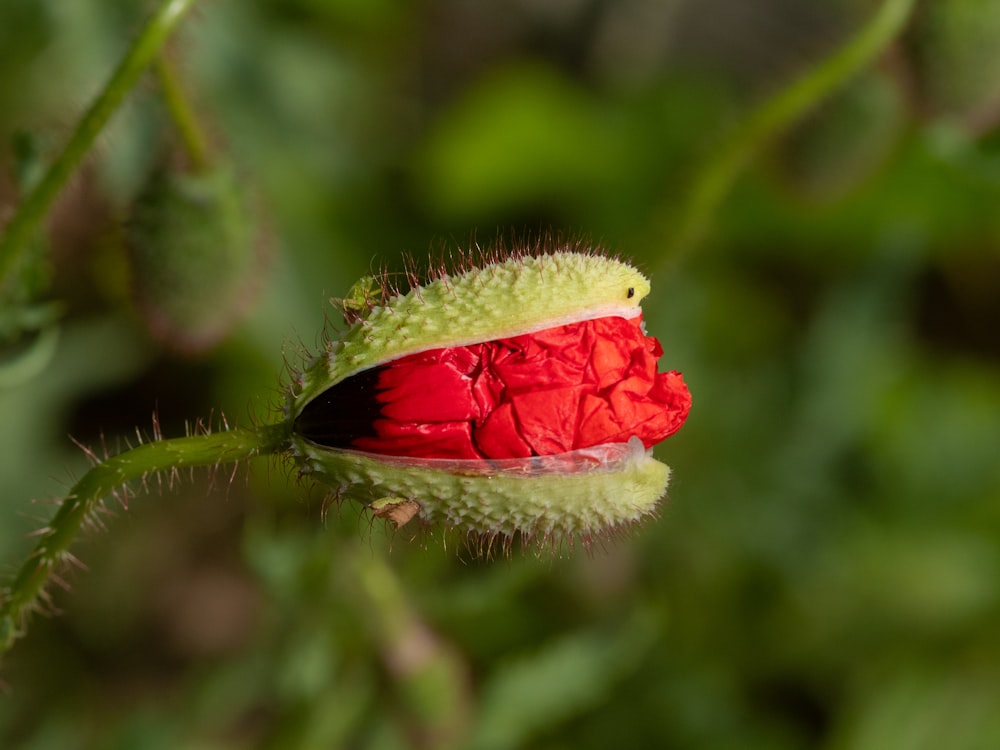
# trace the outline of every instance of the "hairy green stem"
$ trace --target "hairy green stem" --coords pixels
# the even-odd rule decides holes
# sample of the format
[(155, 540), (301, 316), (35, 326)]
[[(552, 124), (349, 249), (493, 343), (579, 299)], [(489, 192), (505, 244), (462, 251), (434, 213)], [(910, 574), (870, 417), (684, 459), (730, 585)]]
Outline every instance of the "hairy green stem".
[(672, 224), (662, 235), (670, 238), (667, 258), (674, 261), (692, 248), (700, 239), (712, 217), (749, 161), (773, 138), (799, 119), (874, 60), (896, 37), (906, 24), (916, 0), (885, 0), (869, 21), (835, 52), (753, 109), (747, 117), (711, 155), (700, 169), (694, 184), (679, 212), (666, 211), (662, 212)]
[(209, 152), (208, 141), (198, 122), (197, 118), (185, 95), (176, 71), (165, 55), (161, 53), (158, 57), (155, 65), (168, 111), (179, 134), (192, 169), (196, 172), (203, 172), (209, 165)]
[(103, 499), (129, 483), (160, 472), (168, 472), (181, 468), (227, 464), (256, 456), (281, 453), (288, 446), (288, 431), (286, 425), (278, 424), (249, 429), (238, 429), (146, 443), (109, 458), (93, 466), (72, 488), (47, 526), (40, 530), (34, 550), (23, 564), (9, 587), (0, 593), (0, 656), (24, 633), (27, 617), (39, 606), (48, 583), (55, 572), (73, 561), (69, 549), (85, 520), (97, 512)]
[(20, 256), (24, 251), (55, 198), (89, 150), (97, 136), (148, 65), (160, 51), (169, 35), (196, 0), (163, 0), (133, 43), (108, 82), (83, 116), (60, 154), (50, 166), (42, 178), (28, 194), (0, 236), (0, 288), (2, 288)]

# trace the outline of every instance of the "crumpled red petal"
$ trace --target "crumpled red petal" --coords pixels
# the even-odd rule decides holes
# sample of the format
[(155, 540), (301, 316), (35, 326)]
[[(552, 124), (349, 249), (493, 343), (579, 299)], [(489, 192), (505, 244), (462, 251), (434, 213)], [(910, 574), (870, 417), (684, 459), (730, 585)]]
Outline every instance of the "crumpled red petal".
[(555, 454), (609, 443), (626, 442), (634, 435), (648, 448), (680, 429), (691, 407), (691, 396), (679, 372), (657, 373), (657, 361), (664, 351), (657, 340), (642, 333), (640, 318), (607, 317), (552, 328), (529, 334), (466, 346), (430, 350), (395, 360), (380, 368), (375, 394), (381, 413), (372, 426), (374, 435), (355, 438), (351, 445), (357, 449), (387, 455), (426, 458), (469, 459), (506, 459)]

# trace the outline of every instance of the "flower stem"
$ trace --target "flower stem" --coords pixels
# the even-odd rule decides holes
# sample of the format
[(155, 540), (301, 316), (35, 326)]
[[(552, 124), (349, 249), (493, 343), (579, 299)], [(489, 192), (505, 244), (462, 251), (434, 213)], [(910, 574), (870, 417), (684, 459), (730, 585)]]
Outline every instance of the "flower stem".
[(673, 226), (669, 228), (670, 250), (666, 256), (675, 261), (695, 245), (701, 238), (709, 222), (746, 165), (770, 140), (799, 119), (874, 60), (896, 37), (909, 19), (916, 0), (885, 0), (868, 22), (843, 45), (800, 77), (757, 106), (720, 146), (715, 150), (702, 167), (679, 213), (665, 212)]
[(184, 93), (178, 74), (168, 58), (162, 52), (158, 55), (155, 66), (168, 111), (178, 132), (191, 167), (194, 172), (203, 172), (209, 165), (209, 154), (208, 141), (198, 122), (197, 118)]
[(159, 52), (168, 36), (196, 0), (163, 0), (133, 43), (110, 79), (78, 123), (68, 142), (42, 178), (28, 194), (0, 236), (0, 288), (2, 288), (15, 265), (57, 195), (87, 153), (96, 138), (149, 63)]
[(261, 455), (278, 454), (287, 448), (288, 432), (286, 425), (278, 424), (249, 429), (238, 429), (146, 443), (109, 458), (93, 466), (72, 488), (47, 526), (40, 530), (34, 550), (23, 564), (9, 587), (0, 592), (0, 655), (6, 652), (24, 633), (28, 616), (40, 607), (48, 583), (54, 573), (73, 561), (69, 548), (86, 520), (97, 512), (103, 499), (128, 483), (156, 473), (187, 467), (217, 466)]

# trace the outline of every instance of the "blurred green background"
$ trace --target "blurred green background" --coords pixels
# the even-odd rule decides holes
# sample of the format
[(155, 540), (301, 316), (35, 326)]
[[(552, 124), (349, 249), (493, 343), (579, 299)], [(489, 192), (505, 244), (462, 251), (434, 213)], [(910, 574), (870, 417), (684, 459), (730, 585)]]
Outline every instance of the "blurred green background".
[[(176, 163), (176, 139), (154, 78), (143, 79), (50, 214), (48, 297), (62, 304), (59, 332), (6, 352), (0, 370), (0, 571), (11, 574), (57, 499), (88, 464), (71, 439), (111, 451), (150, 431), (154, 411), (169, 437), (199, 419), (247, 424), (280, 404), (281, 368), (318, 343), (331, 298), (369, 270), (507, 234), (576, 233), (632, 258), (654, 279), (645, 319), (666, 350), (662, 366), (683, 371), (695, 399), (688, 425), (656, 450), (675, 472), (663, 513), (626, 539), (554, 556), (547, 550), (482, 561), (439, 532), (389, 534), (350, 506), (324, 514), (324, 495), (266, 460), (239, 474), (201, 472), (139, 493), (73, 549), (87, 567), (53, 590), (52, 609), (3, 662), (0, 747), (7, 748), (813, 748), (994, 748), (1000, 745), (1000, 7), (987, 0), (923, 2), (903, 35), (880, 59), (756, 155), (694, 242), (681, 247), (674, 234), (694, 185), (747, 112), (852, 36), (876, 6), (861, 0), (560, 1), (222, 0), (201, 3), (170, 44), (171, 57), (220, 162), (244, 189), (253, 256), (235, 260), (238, 279), (209, 268), (192, 277), (183, 293), (233, 323), (199, 354), (149, 316), (149, 292), (137, 291), (129, 241), (153, 174)], [(0, 205), (16, 205), (15, 175), (51, 157), (115, 65), (150, 7), (130, 0), (5, 0), (0, 6)]]

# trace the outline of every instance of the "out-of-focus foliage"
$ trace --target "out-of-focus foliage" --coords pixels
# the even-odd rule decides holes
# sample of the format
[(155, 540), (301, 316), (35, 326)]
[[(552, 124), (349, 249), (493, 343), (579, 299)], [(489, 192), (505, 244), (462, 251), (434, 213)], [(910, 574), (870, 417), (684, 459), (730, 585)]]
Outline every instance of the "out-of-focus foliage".
[[(134, 438), (156, 411), (167, 436), (198, 418), (264, 419), (277, 402), (281, 366), (317, 343), (333, 297), (374, 266), (401, 267), (399, 255), (541, 229), (582, 232), (635, 259), (654, 278), (645, 321), (665, 347), (664, 365), (682, 370), (696, 400), (686, 428), (656, 450), (675, 470), (662, 517), (604, 549), (476, 561), (453, 539), (391, 535), (349, 506), (324, 516), (322, 491), (301, 486), (278, 465), (154, 482), (74, 550), (87, 567), (52, 596), (59, 617), (41, 619), (3, 663), (0, 744), (4, 748), (648, 747), (719, 748), (990, 748), (1000, 746), (1000, 150), (996, 8), (987, 0), (924, 2), (901, 43), (754, 159), (696, 247), (675, 256), (663, 228), (722, 138), (750, 107), (849, 37), (872, 9), (860, 2), (532, 2), (206, 1), (185, 24), (170, 53), (217, 145), (254, 186), (274, 248), (251, 312), (217, 348), (191, 359), (162, 348), (133, 309), (126, 235), (132, 204), (174, 139), (153, 80), (135, 92), (53, 212), (48, 234), (49, 296), (63, 310), (58, 336), (31, 360), (19, 349), (0, 361), (0, 562), (8, 573), (30, 547), (26, 537), (87, 462), (66, 434), (100, 451)], [(121, 54), (146, 10), (135, 2), (8, 0), (0, 5), (0, 198), (12, 207), (23, 135), (48, 159)]]

